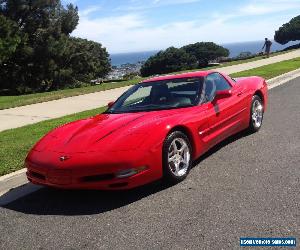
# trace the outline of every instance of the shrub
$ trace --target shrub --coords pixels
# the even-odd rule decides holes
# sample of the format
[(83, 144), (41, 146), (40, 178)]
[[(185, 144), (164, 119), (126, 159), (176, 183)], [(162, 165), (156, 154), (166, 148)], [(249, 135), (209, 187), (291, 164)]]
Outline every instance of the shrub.
[(197, 67), (197, 60), (194, 56), (189, 54), (182, 49), (178, 49), (173, 47), (170, 47), (164, 51), (160, 51), (155, 55), (149, 58), (141, 68), (141, 72), (142, 76), (148, 76), (158, 74), (162, 74), (169, 73), (182, 70), (192, 69)]

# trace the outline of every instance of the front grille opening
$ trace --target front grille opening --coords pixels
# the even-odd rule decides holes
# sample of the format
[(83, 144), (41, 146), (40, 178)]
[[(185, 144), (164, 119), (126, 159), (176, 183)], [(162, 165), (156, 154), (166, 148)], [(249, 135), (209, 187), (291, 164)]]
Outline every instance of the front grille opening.
[(123, 183), (118, 183), (110, 184), (109, 187), (114, 188), (119, 188), (127, 186), (129, 184), (126, 182), (121, 182)]
[(103, 175), (98, 175), (88, 176), (82, 177), (81, 180), (83, 182), (98, 182), (108, 180), (110, 180), (114, 178), (114, 174), (101, 174)]
[(34, 172), (30, 171), (30, 175), (35, 178), (43, 180), (46, 180), (46, 177), (43, 175), (36, 172)]

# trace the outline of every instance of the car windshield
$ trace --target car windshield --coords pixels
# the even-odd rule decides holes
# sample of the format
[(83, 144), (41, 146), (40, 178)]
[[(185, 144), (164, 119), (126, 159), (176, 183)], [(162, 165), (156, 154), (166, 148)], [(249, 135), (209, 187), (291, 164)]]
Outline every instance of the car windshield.
[(174, 79), (141, 83), (134, 86), (124, 93), (105, 113), (122, 113), (137, 112), (158, 110), (180, 108), (193, 106), (199, 103), (200, 94), (202, 90), (203, 82), (204, 81), (203, 77), (196, 77), (192, 78), (186, 78)]

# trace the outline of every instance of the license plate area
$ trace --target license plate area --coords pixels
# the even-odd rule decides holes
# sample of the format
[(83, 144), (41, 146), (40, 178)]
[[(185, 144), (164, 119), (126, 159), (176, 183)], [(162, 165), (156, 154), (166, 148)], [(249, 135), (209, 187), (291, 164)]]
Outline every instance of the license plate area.
[(47, 178), (50, 183), (55, 184), (62, 185), (66, 185), (71, 184), (72, 178), (72, 171), (70, 170), (52, 170), (48, 172), (48, 174)]

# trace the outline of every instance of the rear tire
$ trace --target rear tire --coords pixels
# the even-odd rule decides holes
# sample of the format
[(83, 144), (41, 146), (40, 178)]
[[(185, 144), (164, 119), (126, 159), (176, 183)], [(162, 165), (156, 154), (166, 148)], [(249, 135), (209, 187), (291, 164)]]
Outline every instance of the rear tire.
[(259, 131), (262, 125), (264, 113), (264, 108), (262, 99), (257, 95), (254, 95), (252, 99), (251, 106), (250, 114), (250, 118), (248, 130), (250, 133), (254, 133)]
[(174, 131), (168, 135), (164, 142), (163, 147), (163, 174), (164, 180), (171, 184), (175, 184), (185, 179), (189, 173), (192, 163), (192, 148), (190, 142), (188, 138), (185, 134), (180, 131)]

